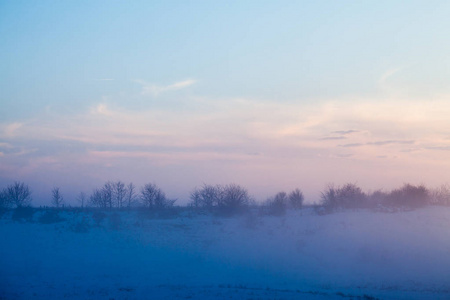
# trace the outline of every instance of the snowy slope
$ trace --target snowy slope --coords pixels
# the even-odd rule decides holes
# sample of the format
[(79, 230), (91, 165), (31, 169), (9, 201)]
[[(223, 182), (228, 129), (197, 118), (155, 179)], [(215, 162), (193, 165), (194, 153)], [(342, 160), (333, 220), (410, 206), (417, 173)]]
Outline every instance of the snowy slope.
[(119, 216), (109, 213), (99, 226), (95, 225), (91, 212), (80, 213), (68, 212), (59, 213), (66, 221), (50, 224), (42, 224), (38, 221), (43, 212), (36, 212), (32, 222), (19, 222), (11, 220), (11, 213), (0, 219), (0, 299), (106, 299), (370, 299), (450, 299), (450, 208), (430, 207), (416, 211), (392, 213), (378, 213), (367, 211), (351, 211), (319, 216), (312, 211), (290, 212), (284, 217), (261, 216), (256, 211), (240, 217), (226, 218), (184, 212), (176, 217), (164, 219), (149, 218), (138, 212), (120, 212)]

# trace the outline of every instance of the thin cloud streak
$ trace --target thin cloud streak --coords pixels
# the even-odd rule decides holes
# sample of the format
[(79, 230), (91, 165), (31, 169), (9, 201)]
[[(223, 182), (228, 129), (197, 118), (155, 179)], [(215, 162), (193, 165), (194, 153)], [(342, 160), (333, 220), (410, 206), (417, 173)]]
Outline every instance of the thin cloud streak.
[(391, 145), (395, 144), (402, 145), (409, 144), (413, 144), (416, 142), (412, 140), (387, 140), (385, 141), (370, 142), (364, 143), (353, 143), (341, 145), (338, 146), (345, 147), (359, 147), (368, 145), (379, 146)]
[(348, 143), (350, 144), (339, 145), (339, 146), (347, 148), (354, 147), (360, 147), (365, 145), (367, 144), (359, 143)]
[(425, 149), (434, 150), (449, 151), (450, 151), (450, 146), (432, 146), (430, 147), (425, 147)]
[(399, 145), (408, 144), (413, 144), (416, 142), (412, 140), (386, 140), (388, 141), (384, 141), (370, 142), (366, 144), (368, 145), (372, 145), (381, 146), (395, 144), (401, 144)]
[(198, 81), (193, 79), (192, 79), (188, 79), (183, 81), (178, 82), (168, 85), (164, 86), (151, 83), (148, 83), (142, 80), (135, 80), (135, 82), (139, 83), (142, 87), (141, 95), (151, 95), (156, 97), (163, 93), (171, 91), (174, 91), (186, 88), (193, 85)]
[(338, 131), (333, 131), (332, 133), (334, 134), (347, 135), (360, 132), (361, 131), (355, 130), (342, 130)]
[(395, 74), (399, 72), (404, 68), (398, 67), (400, 68), (394, 68), (387, 71), (380, 77), (379, 82), (383, 87), (385, 85), (387, 80), (391, 77), (395, 75)]
[(24, 124), (20, 122), (12, 122), (14, 123), (7, 124), (3, 126), (3, 132), (5, 137), (13, 137), (17, 135), (18, 130), (24, 126)]
[(346, 139), (346, 137), (342, 137), (342, 136), (340, 137), (326, 137), (318, 139), (320, 140), (324, 140), (322, 141), (331, 140), (342, 140)]

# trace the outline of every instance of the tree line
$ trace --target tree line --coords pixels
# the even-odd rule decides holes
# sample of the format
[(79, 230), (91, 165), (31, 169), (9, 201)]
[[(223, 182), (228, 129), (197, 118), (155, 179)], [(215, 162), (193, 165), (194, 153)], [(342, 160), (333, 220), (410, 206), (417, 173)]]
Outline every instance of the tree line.
[[(332, 184), (327, 185), (321, 193), (321, 202), (314, 205), (320, 214), (346, 209), (393, 207), (400, 208), (418, 208), (429, 204), (450, 205), (450, 185), (443, 185), (436, 189), (431, 190), (423, 185), (417, 185), (405, 184), (401, 187), (387, 192), (380, 190), (368, 193), (363, 191), (360, 187), (352, 183), (348, 183), (340, 186), (336, 186)], [(216, 212), (227, 215), (233, 215), (244, 211), (251, 206), (259, 206), (264, 213), (271, 215), (284, 215), (288, 209), (297, 210), (303, 207), (305, 198), (301, 190), (297, 188), (289, 193), (282, 191), (258, 204), (250, 195), (247, 189), (237, 184), (219, 185), (204, 184), (191, 192), (188, 206), (199, 211)], [(165, 193), (155, 184), (149, 182), (139, 189), (132, 183), (127, 184), (121, 181), (107, 181), (103, 186), (96, 188), (88, 195), (82, 191), (78, 196), (77, 200), (80, 207), (95, 207), (103, 209), (118, 209), (138, 207), (156, 211), (174, 207), (176, 200), (167, 198)], [(18, 208), (31, 206), (32, 199), (30, 187), (23, 182), (15, 182), (0, 190), (0, 208)], [(57, 208), (61, 208), (65, 206), (64, 198), (59, 187), (54, 187), (51, 191), (51, 205)]]
[(350, 209), (370, 208), (377, 209), (389, 208), (402, 209), (414, 209), (429, 205), (450, 205), (450, 185), (443, 185), (436, 189), (430, 189), (423, 185), (414, 185), (407, 183), (400, 187), (387, 192), (382, 190), (376, 190), (370, 193), (365, 192), (355, 184), (348, 183), (341, 186), (336, 186), (329, 184), (321, 194), (321, 208), (323, 213), (332, 212), (337, 210)]

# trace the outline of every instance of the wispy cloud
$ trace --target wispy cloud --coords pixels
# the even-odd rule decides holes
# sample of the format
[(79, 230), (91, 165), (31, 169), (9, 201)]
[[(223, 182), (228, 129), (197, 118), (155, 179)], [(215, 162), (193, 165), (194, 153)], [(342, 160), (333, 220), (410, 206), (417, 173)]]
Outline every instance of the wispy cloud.
[(10, 149), (14, 147), (11, 145), (12, 144), (0, 142), (0, 148), (5, 148)]
[(434, 150), (450, 151), (450, 146), (428, 146), (430, 147), (425, 147), (425, 149)]
[(346, 139), (346, 137), (340, 136), (336, 137), (327, 137), (321, 138), (318, 140), (341, 140)]
[(336, 154), (336, 157), (341, 158), (349, 158), (353, 156), (353, 154)]
[(344, 147), (358, 147), (368, 145), (378, 146), (382, 146), (395, 144), (402, 145), (409, 144), (413, 144), (416, 142), (412, 140), (386, 140), (384, 141), (369, 142), (363, 143), (352, 143), (341, 145), (339, 146)]
[(115, 113), (110, 109), (109, 109), (107, 105), (103, 103), (101, 103), (95, 106), (90, 109), (90, 113), (94, 115), (112, 116)]
[(395, 68), (387, 70), (386, 72), (382, 74), (379, 80), (380, 85), (384, 86), (389, 78), (393, 76), (397, 73), (401, 71), (403, 69), (400, 67), (396, 68)]
[(12, 122), (14, 123), (7, 124), (4, 126), (3, 131), (5, 136), (8, 137), (13, 137), (16, 135), (18, 130), (24, 126), (24, 124), (20, 122)]
[(357, 133), (361, 131), (355, 130), (340, 130), (338, 131), (333, 131), (332, 134), (347, 135), (354, 133)]
[(186, 88), (190, 86), (191, 86), (197, 82), (197, 80), (193, 79), (186, 79), (188, 80), (181, 81), (168, 85), (159, 85), (151, 83), (148, 83), (142, 80), (136, 80), (134, 81), (142, 85), (142, 89), (141, 94), (144, 95), (148, 95), (157, 96), (161, 94), (166, 92), (178, 90)]
[(386, 140), (386, 141), (368, 142), (367, 145), (372, 145), (381, 146), (393, 144), (401, 144), (399, 145), (408, 144), (413, 144), (416, 142), (412, 140)]
[(362, 143), (350, 143), (348, 144), (341, 145), (339, 146), (348, 148), (352, 147), (358, 147), (366, 145)]

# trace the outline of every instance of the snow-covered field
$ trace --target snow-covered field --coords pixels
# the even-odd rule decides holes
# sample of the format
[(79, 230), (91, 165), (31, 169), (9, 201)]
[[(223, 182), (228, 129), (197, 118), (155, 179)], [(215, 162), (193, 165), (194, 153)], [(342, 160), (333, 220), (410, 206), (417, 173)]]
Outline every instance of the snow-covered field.
[(255, 211), (243, 216), (227, 218), (183, 212), (177, 216), (163, 219), (147, 217), (136, 211), (115, 213), (109, 212), (99, 226), (95, 225), (92, 212), (60, 212), (65, 221), (43, 225), (39, 220), (44, 211), (35, 212), (32, 222), (13, 221), (9, 211), (0, 220), (0, 299), (407, 299), (450, 299), (450, 207), (430, 207), (409, 212), (382, 213), (363, 210), (343, 212), (320, 216), (307, 209), (302, 212), (290, 212), (284, 217), (262, 216)]

